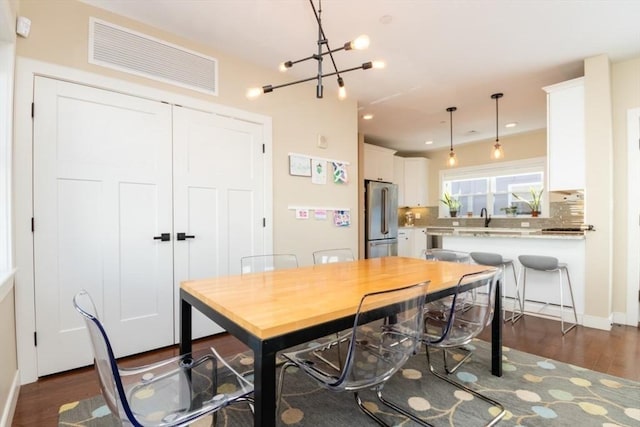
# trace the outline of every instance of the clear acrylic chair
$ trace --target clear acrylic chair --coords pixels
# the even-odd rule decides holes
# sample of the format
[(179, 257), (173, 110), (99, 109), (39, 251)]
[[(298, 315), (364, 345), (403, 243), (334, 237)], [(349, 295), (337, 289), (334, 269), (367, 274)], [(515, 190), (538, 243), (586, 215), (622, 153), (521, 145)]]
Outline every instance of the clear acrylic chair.
[(89, 294), (83, 290), (76, 294), (73, 300), (74, 307), (83, 317), (90, 336), (96, 368), (103, 397), (112, 414), (124, 425), (165, 427), (187, 425), (206, 416), (212, 415), (212, 425), (215, 425), (217, 412), (228, 405), (238, 402), (251, 401), (250, 395), (253, 391), (253, 384), (237, 372), (211, 347), (211, 352), (195, 360), (189, 355), (183, 355), (144, 366), (133, 368), (119, 368), (104, 326), (99, 320), (96, 308)]
[[(459, 279), (453, 299), (466, 292), (469, 287), (476, 287), (478, 297), (471, 309), (463, 311), (455, 309), (456, 304), (450, 304), (449, 311), (432, 313), (425, 306), (424, 321), (424, 327), (422, 340), (426, 347), (427, 364), (430, 372), (437, 377), (460, 389), (465, 391), (499, 408), (500, 412), (486, 425), (491, 426), (495, 424), (504, 416), (506, 412), (502, 404), (484, 395), (449, 378), (446, 374), (442, 374), (436, 371), (431, 362), (430, 349), (442, 349), (445, 366), (447, 358), (446, 349), (459, 348), (471, 342), (493, 319), (496, 283), (500, 272), (495, 270), (488, 270), (482, 272), (464, 275)], [(386, 404), (393, 405), (395, 409), (419, 424), (429, 426), (430, 424), (417, 416), (380, 395), (380, 399)]]
[(469, 253), (460, 251), (451, 250), (445, 249), (435, 248), (426, 252), (426, 258), (439, 261), (443, 261), (463, 263), (467, 263), (470, 261), (470, 257)]
[(337, 249), (330, 249), (317, 251), (313, 253), (314, 264), (324, 264), (328, 263), (341, 262), (354, 261), (355, 258), (351, 249), (345, 248), (341, 248)]
[[(367, 294), (362, 297), (357, 312), (352, 329), (331, 343), (313, 343), (307, 348), (282, 354), (287, 361), (283, 366), (279, 379), (278, 402), (280, 404), (287, 369), (296, 366), (325, 389), (335, 392), (353, 392), (356, 402), (362, 411), (381, 425), (387, 425), (382, 419), (366, 408), (358, 394), (358, 390), (374, 388), (381, 390), (388, 379), (403, 366), (415, 352), (420, 343), (420, 337), (422, 333), (424, 302), (427, 289), (427, 282), (397, 289)], [(333, 351), (334, 360), (341, 356), (343, 360), (326, 361), (318, 360), (314, 353), (322, 347), (326, 349), (335, 349), (339, 343), (347, 346), (346, 351)], [(393, 312), (388, 310), (389, 305), (393, 307)]]
[[(509, 267), (512, 271), (516, 294), (516, 298), (514, 301), (514, 306), (517, 302), (522, 307), (522, 300), (520, 296), (519, 285), (514, 264), (512, 259), (505, 258), (501, 255), (497, 253), (481, 252), (471, 252), (470, 257), (477, 264), (497, 267), (502, 270), (502, 279), (501, 283), (503, 300), (505, 299), (505, 284), (506, 280), (505, 273)], [(522, 312), (518, 313), (514, 307), (511, 316), (507, 318), (506, 309), (506, 305), (503, 301), (503, 318), (505, 322), (510, 321), (514, 323), (522, 317)]]
[[(438, 248), (434, 248), (426, 253), (426, 259), (430, 260), (463, 263), (469, 263), (471, 259), (470, 254), (466, 252)], [(465, 310), (472, 306), (476, 297), (477, 290), (473, 289), (456, 297), (456, 310)], [(452, 295), (438, 300), (427, 303), (427, 310), (431, 312), (448, 311), (453, 300)]]
[(264, 255), (259, 255), (249, 256), (241, 258), (241, 274), (244, 274), (260, 272), (264, 272), (298, 267), (298, 263), (296, 255), (292, 254), (268, 254)]

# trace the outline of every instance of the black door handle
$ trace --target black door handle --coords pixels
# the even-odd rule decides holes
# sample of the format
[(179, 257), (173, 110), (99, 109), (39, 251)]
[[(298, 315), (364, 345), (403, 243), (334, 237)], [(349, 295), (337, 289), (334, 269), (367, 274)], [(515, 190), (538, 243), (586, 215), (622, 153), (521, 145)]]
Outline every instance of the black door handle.
[(187, 234), (183, 232), (179, 232), (178, 234), (177, 232), (177, 240), (180, 241), (188, 239), (192, 239), (195, 238), (195, 235), (187, 235)]
[(161, 233), (161, 235), (159, 236), (154, 236), (153, 239), (156, 240), (166, 241), (170, 241), (170, 233)]

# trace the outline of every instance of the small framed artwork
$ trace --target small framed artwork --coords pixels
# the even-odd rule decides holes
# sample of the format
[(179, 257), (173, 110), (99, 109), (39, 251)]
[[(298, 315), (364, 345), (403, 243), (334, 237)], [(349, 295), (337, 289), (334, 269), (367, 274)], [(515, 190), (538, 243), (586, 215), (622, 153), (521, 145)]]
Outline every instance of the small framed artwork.
[(312, 175), (311, 166), (311, 159), (308, 157), (293, 155), (289, 155), (289, 159), (290, 175), (295, 176), (304, 176), (309, 177)]

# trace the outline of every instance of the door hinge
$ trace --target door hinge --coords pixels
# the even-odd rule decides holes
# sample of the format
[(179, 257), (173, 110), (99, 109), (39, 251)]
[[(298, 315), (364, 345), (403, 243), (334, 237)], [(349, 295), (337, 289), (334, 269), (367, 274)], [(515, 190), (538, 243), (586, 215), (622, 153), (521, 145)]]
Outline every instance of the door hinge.
[(35, 228), (35, 224), (34, 217), (32, 217), (31, 220), (31, 231), (34, 232)]
[(34, 104), (32, 101), (31, 108), (31, 117), (34, 118)]
[(38, 332), (34, 331), (34, 346), (37, 346), (37, 333)]
[(265, 144), (262, 144), (262, 153), (264, 154), (266, 151)]
[(263, 217), (263, 227), (266, 227), (266, 218)]

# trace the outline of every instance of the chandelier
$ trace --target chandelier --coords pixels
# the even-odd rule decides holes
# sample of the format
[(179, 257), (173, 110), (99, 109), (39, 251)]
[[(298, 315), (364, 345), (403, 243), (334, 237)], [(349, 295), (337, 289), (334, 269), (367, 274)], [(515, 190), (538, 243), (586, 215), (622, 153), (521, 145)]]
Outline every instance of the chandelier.
[[(354, 67), (338, 70), (333, 54), (340, 51), (359, 50), (366, 49), (369, 45), (369, 39), (366, 35), (362, 35), (352, 41), (350, 41), (335, 49), (331, 49), (327, 38), (323, 30), (321, 16), (322, 11), (321, 0), (318, 3), (318, 10), (314, 5), (313, 0), (309, 0), (312, 9), (318, 26), (318, 31), (317, 52), (302, 59), (286, 61), (280, 64), (279, 69), (284, 72), (291, 68), (296, 64), (310, 60), (317, 60), (317, 73), (315, 76), (277, 85), (267, 85), (248, 89), (246, 96), (250, 99), (254, 99), (263, 94), (273, 92), (273, 90), (289, 86), (314, 80), (316, 81), (316, 98), (323, 98), (323, 79), (329, 77), (335, 76), (337, 82), (339, 99), (346, 99), (346, 90), (344, 81), (342, 74), (360, 69), (365, 70), (373, 68), (384, 68), (385, 64), (380, 61), (370, 61)], [(333, 70), (334, 71), (325, 73), (323, 71), (323, 60), (328, 54)]]

